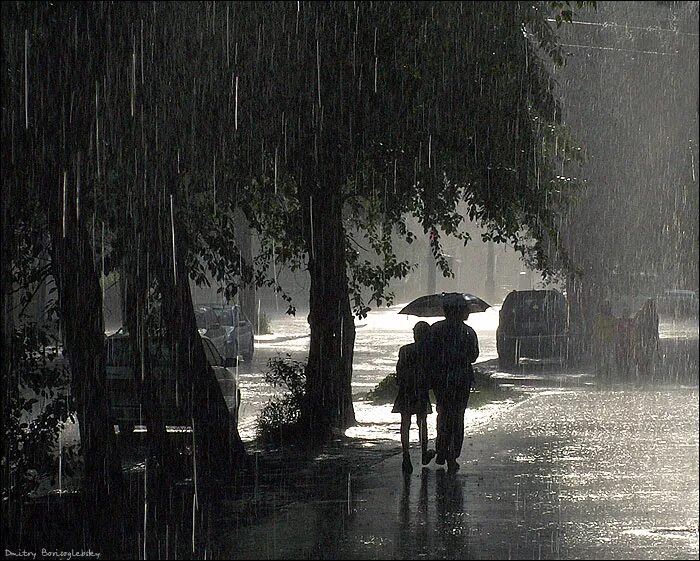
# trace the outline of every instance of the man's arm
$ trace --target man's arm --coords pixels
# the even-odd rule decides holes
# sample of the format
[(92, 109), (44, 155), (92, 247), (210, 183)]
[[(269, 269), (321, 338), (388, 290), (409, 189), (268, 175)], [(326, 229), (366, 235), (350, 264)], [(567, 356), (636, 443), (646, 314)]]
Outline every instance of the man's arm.
[(469, 338), (470, 342), (469, 347), (469, 356), (468, 358), (470, 363), (474, 363), (479, 356), (479, 349), (478, 338), (473, 328), (469, 327)]

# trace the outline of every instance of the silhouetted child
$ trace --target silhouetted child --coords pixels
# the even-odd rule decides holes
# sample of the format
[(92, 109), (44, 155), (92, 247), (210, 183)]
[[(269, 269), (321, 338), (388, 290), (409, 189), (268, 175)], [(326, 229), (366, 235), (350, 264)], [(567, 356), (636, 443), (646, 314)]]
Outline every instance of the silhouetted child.
[(403, 454), (402, 468), (404, 472), (411, 473), (413, 469), (409, 454), (409, 434), (412, 415), (416, 415), (422, 454), (422, 464), (427, 464), (435, 455), (435, 450), (428, 450), (427, 421), (427, 415), (432, 412), (429, 396), (429, 381), (422, 367), (424, 362), (419, 355), (418, 344), (426, 335), (430, 327), (426, 321), (419, 321), (413, 328), (415, 342), (401, 347), (399, 351), (399, 357), (396, 368), (399, 391), (392, 412), (401, 414), (401, 426), (400, 431)]

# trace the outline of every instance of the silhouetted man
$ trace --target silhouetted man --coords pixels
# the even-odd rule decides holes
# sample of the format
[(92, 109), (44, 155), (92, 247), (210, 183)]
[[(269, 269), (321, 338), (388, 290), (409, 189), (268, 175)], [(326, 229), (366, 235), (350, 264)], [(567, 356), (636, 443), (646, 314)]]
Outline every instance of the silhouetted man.
[(463, 322), (468, 318), (468, 313), (461, 305), (445, 305), (444, 310), (446, 319), (432, 324), (425, 346), (426, 367), (431, 371), (431, 385), (435, 395), (437, 415), (436, 464), (443, 465), (447, 459), (449, 469), (453, 471), (460, 468), (456, 460), (460, 456), (464, 435), (464, 417), (473, 378), (473, 369), (472, 364), (479, 356), (478, 338), (474, 330)]

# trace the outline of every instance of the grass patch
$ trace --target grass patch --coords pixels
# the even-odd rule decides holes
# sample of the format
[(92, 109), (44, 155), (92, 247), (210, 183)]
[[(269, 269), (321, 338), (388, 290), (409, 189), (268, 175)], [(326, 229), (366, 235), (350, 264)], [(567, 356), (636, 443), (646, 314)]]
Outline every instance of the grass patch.
[[(470, 393), (469, 402), (469, 408), (477, 408), (492, 402), (506, 399), (513, 396), (514, 390), (509, 387), (502, 387), (487, 374), (483, 372), (477, 367), (474, 368), (475, 379)], [(365, 400), (377, 405), (393, 403), (396, 398), (398, 391), (398, 385), (395, 373), (391, 373), (382, 380), (371, 390), (364, 395)], [(435, 396), (431, 389), (430, 394), (431, 403), (435, 404)]]

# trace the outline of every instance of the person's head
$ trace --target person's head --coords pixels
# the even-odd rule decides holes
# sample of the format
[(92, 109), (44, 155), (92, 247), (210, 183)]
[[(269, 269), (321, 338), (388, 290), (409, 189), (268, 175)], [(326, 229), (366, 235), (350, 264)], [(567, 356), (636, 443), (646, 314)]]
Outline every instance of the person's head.
[(423, 321), (419, 321), (413, 326), (414, 341), (418, 342), (426, 336), (429, 330), (430, 326), (427, 322)]
[(458, 306), (449, 305), (443, 307), (446, 319), (451, 320), (466, 320), (469, 314), (464, 311), (464, 306)]

